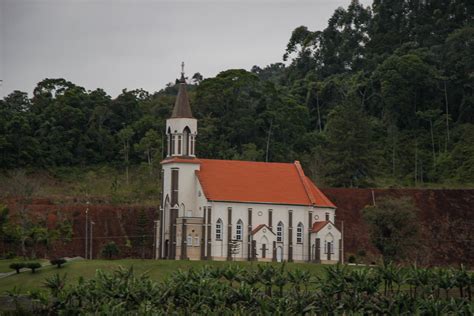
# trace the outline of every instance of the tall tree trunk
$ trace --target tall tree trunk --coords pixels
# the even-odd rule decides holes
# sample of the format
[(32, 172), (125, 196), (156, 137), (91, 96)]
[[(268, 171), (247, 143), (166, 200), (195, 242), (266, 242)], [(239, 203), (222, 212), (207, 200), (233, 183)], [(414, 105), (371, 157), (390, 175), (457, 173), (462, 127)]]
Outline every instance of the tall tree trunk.
[(445, 100), (446, 118), (446, 130), (447, 134), (446, 141), (445, 151), (447, 151), (447, 146), (448, 148), (450, 138), (449, 125), (449, 108), (447, 90), (446, 81), (444, 81), (444, 90)]
[(273, 122), (273, 118), (272, 117), (270, 124), (267, 140), (266, 147), (266, 160), (264, 161), (268, 162), (269, 152), (269, 148), (270, 140), (272, 129)]
[(319, 132), (322, 132), (322, 128), (320, 112), (319, 97), (318, 92), (316, 92), (316, 100), (317, 108), (318, 120)]
[(433, 166), (435, 166), (436, 156), (435, 149), (434, 136), (432, 120), (431, 117), (429, 121), (430, 123), (431, 138), (432, 146), (433, 162)]
[(149, 148), (147, 151), (147, 157), (149, 169), (149, 175), (152, 176), (152, 165), (151, 152), (150, 154), (151, 150)]
[(415, 136), (415, 170), (414, 174), (415, 188), (417, 185), (417, 180), (418, 168), (417, 161), (418, 159), (417, 154), (418, 156), (417, 149), (417, 140)]

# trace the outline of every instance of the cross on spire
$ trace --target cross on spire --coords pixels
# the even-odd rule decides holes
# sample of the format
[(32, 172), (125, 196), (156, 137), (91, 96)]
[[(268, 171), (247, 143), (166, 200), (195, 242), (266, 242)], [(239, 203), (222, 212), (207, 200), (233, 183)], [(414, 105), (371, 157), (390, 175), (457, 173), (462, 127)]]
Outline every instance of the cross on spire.
[(181, 63), (181, 80), (179, 80), (183, 83), (185, 82), (184, 69), (185, 64), (184, 61)]

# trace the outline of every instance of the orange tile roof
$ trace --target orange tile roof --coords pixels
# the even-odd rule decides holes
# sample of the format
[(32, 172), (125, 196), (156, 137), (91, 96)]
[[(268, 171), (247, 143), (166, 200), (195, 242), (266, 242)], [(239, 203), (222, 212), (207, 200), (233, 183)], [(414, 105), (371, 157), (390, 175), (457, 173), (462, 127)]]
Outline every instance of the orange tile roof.
[[(335, 208), (334, 204), (305, 176), (299, 162), (291, 163), (272, 163), (230, 160), (197, 159), (200, 164), (200, 171), (195, 172), (203, 188), (204, 193), (208, 200), (217, 201), (227, 201), (242, 202), (318, 206)], [(165, 162), (180, 162), (180, 158), (172, 158)], [(182, 162), (191, 162), (187, 160)]]
[(314, 222), (312, 227), (312, 231), (313, 233), (317, 233), (319, 231), (329, 223), (331, 223), (328, 221), (317, 221), (319, 222)]

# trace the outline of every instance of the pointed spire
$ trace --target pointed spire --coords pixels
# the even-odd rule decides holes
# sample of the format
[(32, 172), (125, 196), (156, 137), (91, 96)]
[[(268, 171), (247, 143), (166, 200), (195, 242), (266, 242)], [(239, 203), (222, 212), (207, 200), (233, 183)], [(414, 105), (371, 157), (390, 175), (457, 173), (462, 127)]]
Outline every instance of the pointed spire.
[(181, 76), (179, 84), (179, 88), (172, 114), (170, 118), (193, 118), (188, 96), (186, 88), (186, 82), (184, 72), (184, 62), (182, 62), (181, 67)]

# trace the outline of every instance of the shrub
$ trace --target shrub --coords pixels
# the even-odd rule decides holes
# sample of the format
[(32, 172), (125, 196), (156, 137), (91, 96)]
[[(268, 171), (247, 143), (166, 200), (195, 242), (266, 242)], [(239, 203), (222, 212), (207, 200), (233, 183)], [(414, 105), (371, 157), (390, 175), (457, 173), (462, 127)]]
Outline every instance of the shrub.
[(356, 257), (354, 255), (350, 255), (348, 258), (348, 262), (351, 263), (356, 263)]
[(113, 259), (111, 258), (119, 254), (119, 249), (116, 243), (112, 241), (112, 242), (107, 243), (103, 248), (102, 251), (102, 255), (106, 257), (108, 259)]
[(50, 290), (52, 295), (56, 298), (61, 291), (62, 291), (66, 284), (67, 274), (64, 274), (62, 278), (58, 273), (46, 279), (43, 285)]
[(66, 263), (66, 260), (63, 258), (56, 258), (58, 259), (54, 259), (50, 260), (51, 265), (55, 265), (58, 267), (56, 268), (61, 268), (61, 264), (62, 265)]
[(32, 273), (35, 273), (37, 269), (41, 267), (41, 264), (38, 262), (31, 262), (26, 264), (26, 268), (33, 270), (32, 271)]
[(16, 273), (19, 274), (21, 269), (26, 267), (26, 264), (24, 263), (13, 263), (8, 266), (12, 269), (16, 270)]

